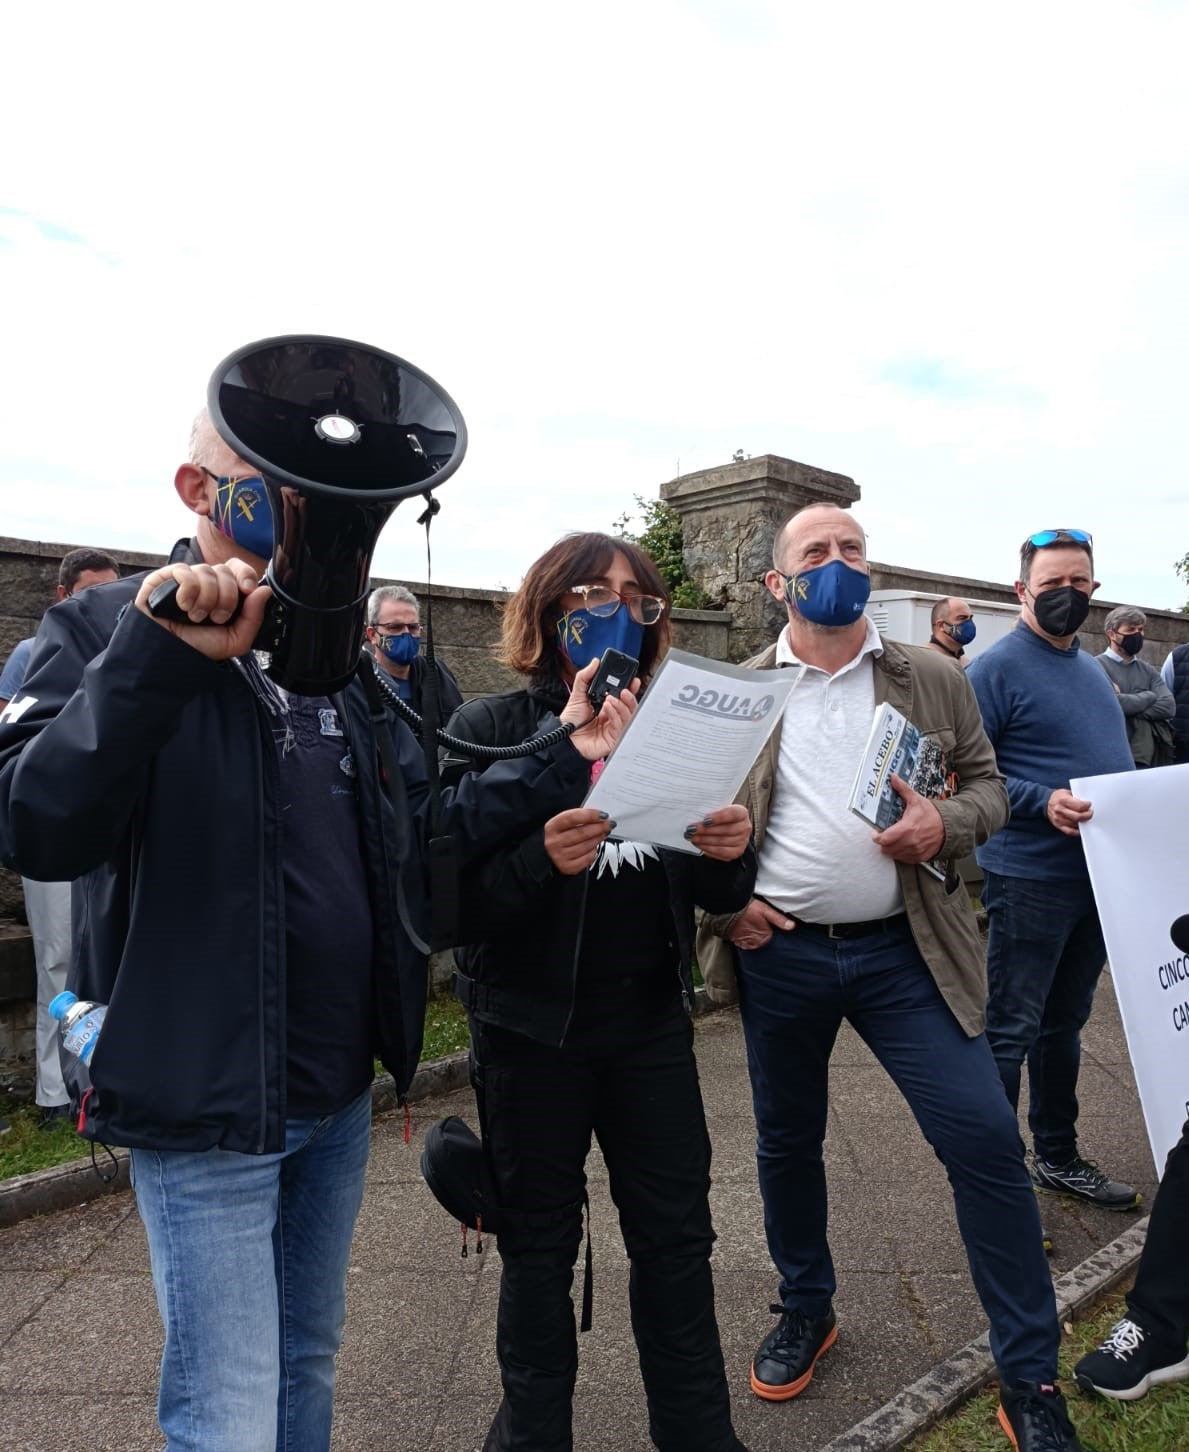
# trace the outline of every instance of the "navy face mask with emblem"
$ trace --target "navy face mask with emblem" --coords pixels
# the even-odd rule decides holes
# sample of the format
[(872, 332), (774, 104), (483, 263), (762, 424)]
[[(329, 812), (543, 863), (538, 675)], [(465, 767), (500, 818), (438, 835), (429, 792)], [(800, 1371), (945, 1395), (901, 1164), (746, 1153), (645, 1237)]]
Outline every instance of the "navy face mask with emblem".
[(557, 623), (560, 648), (578, 671), (611, 647), (639, 661), (643, 642), (645, 627), (632, 619), (628, 609), (622, 606), (610, 617), (596, 616), (584, 609), (574, 610), (562, 616)]
[(947, 625), (946, 630), (955, 642), (964, 647), (972, 643), (976, 636), (976, 625), (973, 619), (969, 619), (954, 625)]
[(420, 648), (420, 640), (407, 632), (398, 636), (381, 636), (377, 642), (381, 652), (395, 664), (408, 665), (418, 656)]
[(260, 476), (249, 476), (242, 478), (217, 478), (215, 506), (210, 517), (218, 530), (245, 550), (260, 558), (269, 559), (273, 553), (274, 525), (271, 499)]
[(869, 575), (846, 565), (842, 560), (833, 560), (826, 564), (786, 578), (786, 598), (796, 611), (811, 622), (828, 627), (843, 627), (851, 624), (860, 617), (869, 598), (871, 588)]

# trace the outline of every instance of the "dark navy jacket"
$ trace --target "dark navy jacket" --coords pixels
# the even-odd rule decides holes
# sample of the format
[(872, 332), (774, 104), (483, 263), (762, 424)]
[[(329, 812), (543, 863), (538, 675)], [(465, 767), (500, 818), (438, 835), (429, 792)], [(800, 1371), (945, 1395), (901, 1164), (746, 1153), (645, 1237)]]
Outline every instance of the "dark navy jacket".
[[(21, 690), (0, 727), (0, 859), (30, 879), (75, 880), (75, 957), (69, 983), (78, 996), (110, 1005), (92, 1064), (85, 1133), (93, 1138), (131, 1147), (273, 1153), (283, 1145), (285, 1112), (285, 924), (274, 749), (263, 706), (236, 663), (210, 661), (131, 606), (142, 579), (132, 578), (84, 591), (46, 612)], [(373, 916), (374, 1047), (403, 1092), (412, 1078), (420, 1051), (426, 991), (426, 962), (400, 924), (395, 901), (399, 877), (417, 934), (425, 937), (424, 822), (426, 796), (420, 747), (401, 722), (389, 722), (401, 770), (401, 825), (383, 784), (366, 698), (358, 680), (333, 699), (354, 750), (365, 867)], [(567, 742), (548, 751), (463, 778), (444, 797), (444, 827), (462, 842), (464, 861), (571, 804), (587, 778), (588, 765)]]

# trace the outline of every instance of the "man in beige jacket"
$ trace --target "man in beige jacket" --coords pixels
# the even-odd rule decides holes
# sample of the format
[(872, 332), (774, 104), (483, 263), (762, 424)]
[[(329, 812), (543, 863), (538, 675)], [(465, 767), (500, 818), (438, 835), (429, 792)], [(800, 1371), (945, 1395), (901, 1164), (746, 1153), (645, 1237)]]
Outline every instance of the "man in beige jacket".
[[(968, 896), (952, 865), (942, 878), (923, 864), (956, 862), (1006, 823), (1010, 807), (966, 676), (931, 650), (884, 641), (863, 613), (870, 588), (864, 533), (849, 512), (820, 504), (797, 513), (778, 531), (766, 586), (787, 607), (788, 625), (774, 644), (746, 665), (796, 669), (799, 677), (779, 730), (755, 764), (740, 798), (752, 811), (759, 857), (756, 897), (743, 912), (703, 922), (698, 953), (712, 1000), (740, 1002), (758, 1132), (758, 1165), (769, 1249), (781, 1277), (776, 1324), (752, 1359), (751, 1390), (765, 1400), (784, 1401), (802, 1391), (837, 1334), (832, 1302), (836, 1283), (827, 1240), (826, 1186), (822, 1154), (830, 1052), (843, 1018), (850, 1020), (902, 1092), (949, 1175), (977, 1292), (987, 1313), (1002, 1385), (999, 1420), (1012, 1443), (1024, 1452), (1074, 1452), (1080, 1447), (1055, 1384), (1059, 1325), (1022, 1143), (983, 1032), (986, 986), (983, 951)], [(892, 704), (941, 748), (957, 788), (946, 800), (926, 799), (895, 778), (905, 809), (896, 824), (877, 834), (847, 807), (877, 703)]]

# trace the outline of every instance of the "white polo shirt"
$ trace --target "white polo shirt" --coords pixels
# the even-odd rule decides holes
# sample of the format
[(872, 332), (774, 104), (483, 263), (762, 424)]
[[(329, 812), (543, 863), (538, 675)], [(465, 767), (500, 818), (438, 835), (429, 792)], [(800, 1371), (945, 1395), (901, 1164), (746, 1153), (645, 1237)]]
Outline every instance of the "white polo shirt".
[[(756, 893), (784, 912), (814, 923), (858, 922), (890, 916), (905, 909), (895, 863), (872, 842), (872, 827), (850, 811), (847, 804), (872, 724), (874, 709), (873, 657), (883, 651), (874, 623), (867, 619), (867, 635), (859, 654), (834, 675), (808, 664), (791, 696), (782, 721), (776, 780), (758, 872)], [(787, 628), (777, 640), (777, 665), (802, 667), (789, 644)]]

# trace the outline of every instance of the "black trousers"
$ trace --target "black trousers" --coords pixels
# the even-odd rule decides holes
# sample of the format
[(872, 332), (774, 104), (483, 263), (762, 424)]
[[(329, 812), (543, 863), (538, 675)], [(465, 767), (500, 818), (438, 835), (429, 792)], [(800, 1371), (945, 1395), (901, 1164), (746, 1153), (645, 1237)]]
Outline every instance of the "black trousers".
[(1189, 1259), (1185, 1246), (1185, 1232), (1189, 1219), (1189, 1120), (1185, 1123), (1181, 1138), (1170, 1152), (1151, 1212), (1145, 1245), (1134, 1287), (1127, 1299), (1130, 1317), (1142, 1327), (1160, 1347), (1183, 1358), (1189, 1336)]
[(646, 1395), (652, 1441), (663, 1452), (738, 1452), (715, 1314), (710, 1255), (714, 1237), (708, 1203), (710, 1150), (692, 1045), (692, 1028), (677, 998), (667, 993), (603, 998), (577, 1014), (562, 1048), (472, 1020), (473, 1071), (487, 1148), (501, 1203), (500, 1255), (503, 1262), (496, 1339), (504, 1397), (486, 1441), (485, 1452), (571, 1452), (572, 1402), (577, 1366), (577, 1340), (571, 1290), (581, 1238), (586, 1179), (584, 1168), (593, 1132), (603, 1153), (630, 1263), (630, 1313)]

